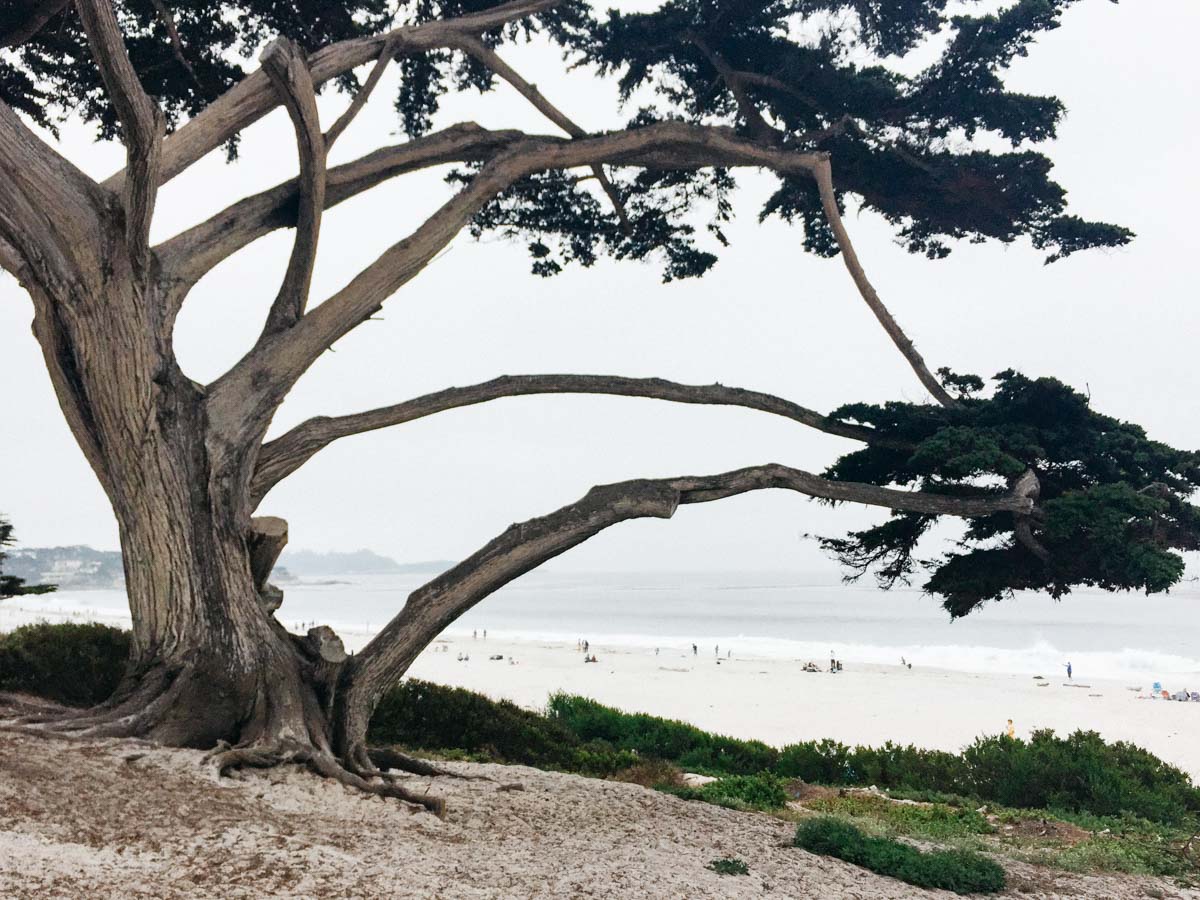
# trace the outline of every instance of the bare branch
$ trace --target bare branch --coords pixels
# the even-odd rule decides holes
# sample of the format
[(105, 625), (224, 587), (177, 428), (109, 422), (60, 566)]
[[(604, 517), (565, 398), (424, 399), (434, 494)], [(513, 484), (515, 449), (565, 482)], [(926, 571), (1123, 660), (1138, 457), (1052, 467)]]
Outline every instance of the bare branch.
[(358, 90), (347, 108), (325, 135), (325, 144), (327, 153), (337, 139), (348, 127), (364, 106), (396, 53), (398, 43), (393, 39), (389, 39), (385, 44), (365, 83)]
[(606, 161), (647, 166), (759, 165), (787, 172), (811, 172), (822, 156), (767, 147), (741, 139), (732, 130), (670, 122), (582, 139), (532, 138), (514, 143), (491, 159), (469, 183), (411, 235), (394, 245), (333, 296), (306, 314), (294, 327), (271, 342), (261, 343), (212, 386), (209, 393), (210, 415), (232, 428), (267, 419), (298, 378), (332, 344), (375, 313), (386, 299), (420, 272), (484, 206), (520, 178), (545, 169), (568, 169)]
[(148, 253), (148, 238), (158, 186), (165, 121), (162, 111), (146, 93), (129, 58), (111, 0), (77, 0), (77, 7), (96, 63), (121, 123), (127, 155), (127, 176), (122, 187), (125, 216), (126, 242), (135, 267), (144, 269)]
[(754, 138), (771, 143), (780, 143), (783, 135), (769, 125), (745, 89), (745, 83), (741, 73), (733, 69), (720, 54), (713, 50), (703, 38), (695, 33), (689, 32), (686, 39), (695, 46), (714, 68), (733, 96), (739, 110)]
[[(512, 86), (540, 112), (574, 138), (585, 138), (588, 133), (551, 103), (534, 84), (530, 83), (514, 70), (494, 51), (475, 36), (466, 36), (457, 43), (457, 48), (468, 54)], [(597, 164), (591, 167), (602, 189), (611, 202), (624, 229), (629, 232), (631, 225), (625, 207), (618, 191), (605, 172), (602, 165)]]
[(867, 276), (858, 258), (839, 211), (833, 185), (831, 167), (827, 154), (812, 171), (819, 190), (825, 215), (837, 241), (843, 261), (864, 300), (928, 391), (941, 405), (951, 408), (958, 406), (958, 401), (949, 394), (929, 368), (914, 345), (883, 303)]
[[(211, 218), (179, 234), (155, 248), (169, 280), (175, 281), (180, 292), (184, 292), (216, 265), (247, 245), (277, 229), (296, 226), (299, 186), (297, 179), (292, 179), (259, 194), (242, 199)], [(396, 146), (383, 148), (352, 162), (329, 169), (326, 178), (325, 209), (330, 208), (389, 179), (414, 171), (448, 163), (479, 161), (489, 158), (527, 135), (511, 131), (492, 132), (467, 122)]]
[(403, 610), (350, 662), (351, 709), (359, 705), (368, 710), (382, 691), (395, 682), (425, 646), (451, 622), (505, 584), (617, 523), (639, 518), (671, 518), (679, 505), (707, 502), (764, 489), (784, 489), (819, 498), (935, 515), (974, 517), (1004, 512), (1027, 513), (1033, 509), (1032, 499), (1006, 494), (983, 499), (894, 490), (867, 484), (834, 481), (774, 463), (711, 476), (631, 481), (591, 489), (582, 499), (544, 517), (514, 525), (464, 561), (410, 595)]
[(17, 48), (38, 34), (49, 21), (68, 7), (73, 0), (43, 0), (24, 22), (6, 34), (0, 36), (0, 49)]
[(265, 445), (259, 457), (251, 489), (253, 506), (258, 504), (268, 491), (327, 445), (341, 438), (408, 422), (446, 411), (509, 397), (551, 394), (590, 394), (648, 398), (688, 404), (737, 406), (777, 415), (833, 435), (864, 442), (879, 442), (873, 429), (835, 420), (776, 396), (723, 385), (687, 385), (656, 378), (636, 378), (600, 375), (549, 374), (543, 375), (504, 376), (473, 386), (451, 388), (387, 407), (351, 415), (310, 419)]
[(282, 284), (268, 315), (263, 334), (268, 335), (291, 327), (302, 315), (308, 298), (315, 261), (326, 189), (326, 143), (321, 131), (314, 87), (304, 55), (295, 44), (283, 37), (271, 43), (260, 55), (263, 69), (274, 84), (293, 123), (300, 162), (298, 183), (299, 197), (296, 231), (292, 251)]
[(762, 166), (793, 172), (812, 172), (821, 155), (772, 149), (738, 138), (730, 129), (662, 122), (655, 125), (579, 139), (533, 138), (513, 143), (484, 166), (467, 187), (448, 201), (411, 235), (391, 247), (336, 294), (306, 314), (286, 336), (242, 360), (221, 381), (223, 391), (240, 391), (250, 397), (251, 383), (271, 385), (280, 397), (330, 345), (371, 316), (389, 297), (420, 272), (488, 202), (524, 176), (545, 169), (569, 169), (605, 161), (657, 166)]
[[(1032, 515), (1026, 514), (1014, 514), (1015, 527), (1014, 532), (1016, 540), (1044, 564), (1050, 561), (1050, 553), (1034, 534), (1032, 528)], [(1034, 470), (1030, 467), (1020, 477), (1010, 482), (1010, 490), (1014, 496), (1025, 497), (1036, 503), (1040, 495), (1040, 482)]]
[[(313, 53), (308, 60), (313, 82), (316, 86), (378, 58), (383, 48), (390, 42), (395, 43), (397, 55), (419, 53), (444, 47), (459, 36), (487, 31), (550, 9), (561, 4), (565, 0), (515, 0), (454, 19), (434, 21), (395, 29), (388, 33), (338, 42)], [(159, 177), (162, 182), (170, 180), (212, 150), (216, 149), (278, 106), (280, 101), (266, 73), (259, 71), (249, 75), (168, 137), (165, 142)], [(126, 177), (126, 170), (115, 174), (104, 183), (109, 189), (119, 190)]]
[(186, 56), (173, 14), (169, 8), (163, 0), (150, 0), (151, 4), (167, 32), (172, 51), (176, 59), (188, 74), (193, 84), (199, 86), (199, 82), (193, 67)]

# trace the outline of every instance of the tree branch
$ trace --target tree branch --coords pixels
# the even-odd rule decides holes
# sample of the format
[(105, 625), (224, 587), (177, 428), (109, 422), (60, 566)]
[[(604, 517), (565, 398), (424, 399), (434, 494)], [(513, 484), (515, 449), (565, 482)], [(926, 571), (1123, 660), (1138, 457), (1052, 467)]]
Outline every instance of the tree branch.
[(773, 395), (722, 385), (685, 385), (661, 379), (597, 375), (551, 374), (543, 375), (504, 376), (479, 384), (440, 391), (391, 406), (345, 416), (312, 418), (263, 446), (251, 485), (252, 505), (257, 505), (274, 486), (335, 440), (424, 418), (437, 413), (509, 397), (551, 394), (590, 394), (648, 398), (688, 404), (737, 406), (777, 415), (833, 435), (869, 443), (878, 441), (873, 429), (841, 422)]
[(209, 389), (210, 416), (246, 436), (245, 424), (266, 421), (298, 378), (336, 341), (375, 313), (384, 301), (422, 270), (486, 204), (522, 177), (546, 169), (568, 169), (606, 161), (647, 166), (676, 168), (709, 165), (759, 165), (787, 172), (811, 172), (822, 157), (818, 154), (772, 148), (741, 139), (730, 129), (671, 122), (581, 139), (532, 138), (514, 143), (491, 159), (465, 187), (408, 237), (392, 246), (341, 290), (302, 317), (294, 327), (270, 341), (260, 343)]
[(278, 38), (261, 53), (262, 67), (275, 86), (293, 123), (298, 151), (300, 167), (298, 182), (299, 197), (297, 223), (292, 251), (282, 284), (269, 312), (263, 334), (268, 335), (290, 328), (302, 315), (308, 298), (316, 255), (326, 191), (326, 143), (321, 131), (314, 87), (304, 55), (294, 43), (284, 38)]
[(617, 523), (639, 518), (671, 518), (680, 505), (713, 501), (757, 490), (782, 489), (839, 502), (853, 502), (903, 511), (971, 518), (1003, 512), (1028, 513), (1033, 507), (1032, 499), (1008, 494), (985, 498), (967, 498), (894, 490), (867, 484), (834, 481), (775, 463), (711, 476), (631, 481), (591, 489), (582, 499), (546, 516), (514, 525), (464, 561), (411, 594), (401, 612), (354, 658), (349, 676), (352, 716), (368, 712), (383, 690), (395, 683), (423, 648), (449, 624), (500, 587)]
[[(308, 60), (312, 80), (316, 86), (378, 58), (383, 48), (390, 42), (394, 43), (397, 55), (419, 53), (444, 47), (463, 34), (473, 34), (494, 29), (560, 5), (565, 0), (514, 0), (508, 3), (452, 19), (429, 22), (398, 28), (384, 34), (338, 42), (313, 53)], [(212, 150), (217, 148), (274, 109), (280, 101), (266, 73), (259, 71), (249, 75), (168, 137), (164, 144), (159, 178), (161, 182), (169, 181)], [(126, 178), (127, 169), (111, 176), (104, 184), (111, 189), (120, 190)]]
[(165, 121), (162, 111), (146, 93), (129, 58), (111, 0), (77, 0), (77, 7), (96, 63), (121, 123), (127, 155), (127, 175), (122, 186), (126, 242), (132, 261), (137, 269), (144, 270), (148, 255), (148, 239), (158, 185)]
[(393, 39), (389, 39), (384, 46), (366, 81), (356, 93), (348, 107), (325, 135), (325, 145), (327, 154), (337, 139), (353, 121), (366, 103), (397, 51), (397, 42)]
[(42, 296), (62, 300), (75, 294), (83, 272), (98, 271), (102, 262), (105, 227), (104, 212), (109, 200), (109, 194), (39, 138), (6, 103), (0, 100), (0, 239), (12, 248), (17, 267), (27, 266), (31, 276), (42, 288)]
[(0, 49), (17, 48), (38, 34), (49, 21), (68, 7), (73, 0), (44, 0), (32, 12), (28, 18), (8, 33), (0, 36)]
[[(173, 282), (176, 294), (183, 294), (207, 272), (242, 248), (277, 229), (297, 226), (299, 179), (292, 179), (268, 190), (236, 202), (211, 218), (179, 234), (156, 247), (167, 280)], [(447, 163), (480, 161), (492, 157), (526, 135), (520, 132), (486, 130), (467, 122), (393, 147), (382, 148), (355, 161), (329, 169), (326, 176), (325, 209), (330, 208), (389, 179), (411, 172)]]
[(883, 303), (867, 276), (858, 258), (839, 211), (833, 185), (831, 166), (827, 155), (822, 155), (821, 161), (811, 172), (817, 184), (826, 218), (834, 234), (844, 263), (864, 300), (929, 393), (942, 405), (949, 408), (957, 407), (960, 403), (949, 394), (931, 371), (914, 345)]
[(745, 83), (741, 73), (735, 70), (696, 33), (689, 32), (686, 39), (696, 47), (716, 71), (734, 98), (735, 102), (751, 133), (757, 139), (772, 143), (780, 143), (782, 138), (781, 133), (769, 125), (745, 89)]
[[(514, 70), (494, 51), (475, 36), (464, 36), (456, 46), (508, 83), (550, 121), (557, 125), (573, 138), (585, 138), (588, 133), (550, 102), (534, 84), (530, 83)], [(602, 165), (597, 164), (591, 167), (602, 189), (613, 205), (623, 228), (629, 232), (631, 226), (626, 209), (618, 191), (605, 172)]]
[(167, 33), (173, 54), (181, 66), (187, 73), (193, 84), (199, 86), (200, 84), (193, 67), (186, 56), (173, 14), (170, 9), (163, 0), (149, 0)]

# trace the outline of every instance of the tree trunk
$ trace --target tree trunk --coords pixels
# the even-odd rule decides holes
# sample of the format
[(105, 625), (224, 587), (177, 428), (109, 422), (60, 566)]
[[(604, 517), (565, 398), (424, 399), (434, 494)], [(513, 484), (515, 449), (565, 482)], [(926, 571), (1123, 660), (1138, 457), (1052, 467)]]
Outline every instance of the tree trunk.
[(328, 750), (328, 731), (319, 690), (329, 682), (328, 662), (321, 659), (319, 680), (303, 646), (263, 608), (251, 566), (244, 462), (231, 450), (209, 419), (204, 389), (187, 378), (175, 362), (170, 342), (171, 325), (154, 312), (164, 307), (151, 288), (144, 288), (117, 257), (101, 283), (70, 297), (35, 297), (35, 330), (71, 428), (107, 492), (119, 526), (133, 629), (133, 648), (128, 673), (115, 695), (102, 708), (77, 718), (76, 725), (111, 733), (143, 736), (176, 746), (211, 747), (220, 740), (239, 743), (271, 741)]

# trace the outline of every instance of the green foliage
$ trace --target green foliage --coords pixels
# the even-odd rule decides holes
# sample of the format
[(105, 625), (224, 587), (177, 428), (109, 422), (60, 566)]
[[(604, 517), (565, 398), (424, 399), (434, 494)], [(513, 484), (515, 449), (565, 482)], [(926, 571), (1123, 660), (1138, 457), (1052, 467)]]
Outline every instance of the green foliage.
[(106, 700), (117, 686), (125, 670), (130, 648), (130, 636), (127, 631), (101, 624), (57, 624), (38, 623), (20, 627), (9, 633), (0, 635), (0, 690), (29, 693), (72, 706), (91, 706)]
[(620, 749), (635, 752), (640, 756), (668, 760), (690, 771), (717, 774), (735, 774), (752, 775), (773, 767), (779, 752), (758, 741), (745, 741), (708, 733), (686, 723), (642, 714), (625, 713), (586, 698), (558, 693), (552, 696), (548, 704), (548, 716), (585, 741), (601, 741)]
[(843, 796), (812, 800), (805, 804), (808, 810), (868, 821), (891, 834), (901, 834), (926, 840), (943, 841), (951, 839), (990, 834), (994, 830), (983, 814), (968, 806), (957, 806), (940, 803), (926, 804), (903, 803), (884, 797), (860, 793), (853, 793)]
[[(677, 120), (725, 125), (769, 144), (831, 152), (839, 199), (851, 195), (886, 218), (910, 251), (945, 257), (953, 240), (1030, 240), (1051, 261), (1090, 247), (1122, 245), (1133, 236), (1127, 229), (1067, 214), (1065, 190), (1050, 178), (1051, 161), (1029, 147), (1052, 139), (1065, 108), (1057, 98), (1007, 90), (1004, 71), (1042, 35), (1056, 28), (1069, 0), (1017, 0), (993, 15), (948, 15), (949, 0), (868, 3), (861, 0), (665, 0), (649, 11), (631, 14), (576, 0), (480, 36), (489, 47), (537, 35), (560, 46), (568, 60), (614, 80), (624, 100), (639, 91), (656, 101), (630, 124)], [(246, 74), (259, 47), (280, 34), (313, 51), (336, 41), (380, 33), (394, 25), (455, 16), (498, 5), (496, 0), (223, 0), (174, 0), (168, 17), (154, 0), (118, 0), (115, 6), (132, 61), (148, 92), (160, 101), (172, 126), (198, 113)], [(723, 173), (686, 167), (638, 173), (617, 166), (609, 173), (626, 210), (625, 220), (559, 172), (530, 177), (480, 214), (476, 227), (520, 238), (528, 244), (537, 274), (554, 274), (571, 260), (588, 265), (600, 251), (631, 260), (659, 256), (668, 279), (701, 275), (724, 243), (721, 226), (732, 212), (722, 195), (731, 182)], [(97, 125), (101, 136), (116, 136), (120, 126), (70, 4), (33, 37), (0, 58), (0, 98), (48, 128), (74, 114)], [(429, 132), (444, 98), (453, 93), (492, 91), (498, 79), (462, 52), (434, 49), (401, 56), (396, 112), (406, 134)], [(824, 256), (837, 252), (810, 178), (783, 177), (761, 212), (802, 224), (806, 249)], [(13, 0), (0, 8), (0, 36), (25, 23), (42, 0)], [(707, 248), (698, 241), (696, 214), (708, 216)], [(749, 114), (734, 94), (738, 88), (758, 112)], [(353, 89), (355, 77), (336, 79), (339, 89)]]
[(939, 799), (913, 792), (934, 791), (1017, 808), (1045, 808), (1112, 816), (1128, 813), (1158, 823), (1180, 822), (1200, 815), (1200, 792), (1183, 772), (1127, 742), (1106, 743), (1097, 733), (1078, 731), (1061, 739), (1049, 730), (1035, 732), (1028, 742), (1003, 736), (981, 737), (959, 754), (886, 744), (879, 748), (851, 747), (829, 740), (791, 745), (782, 750), (775, 771), (782, 776), (835, 785), (871, 785), (910, 792), (916, 799)]
[[(1200, 549), (1200, 511), (1188, 501), (1200, 483), (1200, 455), (1150, 440), (1141, 427), (1094, 412), (1085, 396), (1051, 378), (1031, 379), (1009, 370), (996, 376), (992, 397), (975, 397), (969, 377), (942, 373), (964, 392), (956, 408), (895, 402), (882, 405), (852, 404), (835, 411), (833, 417), (872, 427), (879, 439), (839, 459), (826, 473), (830, 478), (906, 487), (963, 497), (985, 497), (1008, 491), (1027, 470), (1036, 474), (1040, 487), (1036, 513), (1025, 520), (1036, 546), (1019, 539), (1017, 518), (1007, 514), (971, 519), (958, 549), (924, 565), (931, 570), (924, 589), (941, 597), (951, 616), (964, 616), (983, 603), (1022, 589), (1043, 590), (1058, 598), (1080, 585), (1159, 592), (1171, 588), (1183, 574), (1181, 551)], [(851, 580), (873, 570), (883, 587), (907, 580), (919, 563), (914, 556), (919, 540), (937, 517), (897, 512), (883, 524), (839, 538), (822, 538), (823, 547), (841, 559)]]
[(372, 717), (368, 733), (371, 742), (382, 744), (398, 744), (430, 750), (454, 749), (491, 760), (604, 776), (629, 768), (639, 760), (635, 754), (581, 738), (552, 717), (525, 710), (508, 701), (494, 701), (470, 691), (409, 679), (385, 693)]
[(1061, 739), (1049, 730), (1039, 730), (1027, 742), (1000, 737), (978, 739), (961, 754), (968, 771), (962, 792), (983, 797), (1008, 806), (1065, 810), (1103, 816), (1115, 816), (1127, 813), (1157, 822), (1178, 822), (1200, 814), (1200, 790), (1193, 786), (1186, 774), (1142, 749), (1123, 741), (1107, 743), (1095, 732), (1078, 731)]
[(833, 817), (825, 816), (804, 821), (796, 828), (795, 845), (816, 854), (833, 856), (883, 875), (889, 876), (923, 888), (939, 888), (961, 894), (998, 892), (1005, 888), (1005, 873), (997, 863), (977, 853), (958, 850), (924, 852), (908, 844), (889, 838), (869, 837), (852, 824)]
[(749, 874), (749, 866), (743, 861), (736, 858), (718, 858), (710, 861), (707, 868), (722, 875), (743, 876)]
[(686, 800), (697, 800), (734, 809), (770, 811), (780, 809), (787, 805), (788, 797), (782, 780), (768, 771), (754, 775), (730, 775), (697, 787), (684, 787), (656, 784), (657, 788)]
[(13, 526), (0, 515), (0, 599), (10, 598), (18, 595), (43, 594), (55, 591), (55, 585), (40, 585), (30, 586), (26, 585), (24, 579), (9, 575), (4, 575), (2, 570), (6, 555), (3, 551), (4, 547), (13, 543)]

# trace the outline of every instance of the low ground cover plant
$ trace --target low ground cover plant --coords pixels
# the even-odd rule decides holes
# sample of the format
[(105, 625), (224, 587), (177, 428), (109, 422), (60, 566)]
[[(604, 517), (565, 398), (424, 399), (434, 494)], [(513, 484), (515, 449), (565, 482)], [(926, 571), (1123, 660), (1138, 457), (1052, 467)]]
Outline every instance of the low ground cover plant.
[(949, 890), (959, 894), (999, 892), (1005, 888), (1005, 873), (997, 863), (978, 853), (961, 850), (923, 851), (909, 844), (890, 838), (868, 836), (852, 824), (831, 816), (823, 816), (800, 823), (796, 831), (795, 845), (814, 853), (833, 856), (882, 875), (896, 878), (919, 887)]
[(711, 860), (707, 867), (721, 875), (749, 875), (749, 866), (743, 861), (736, 858), (719, 858)]

